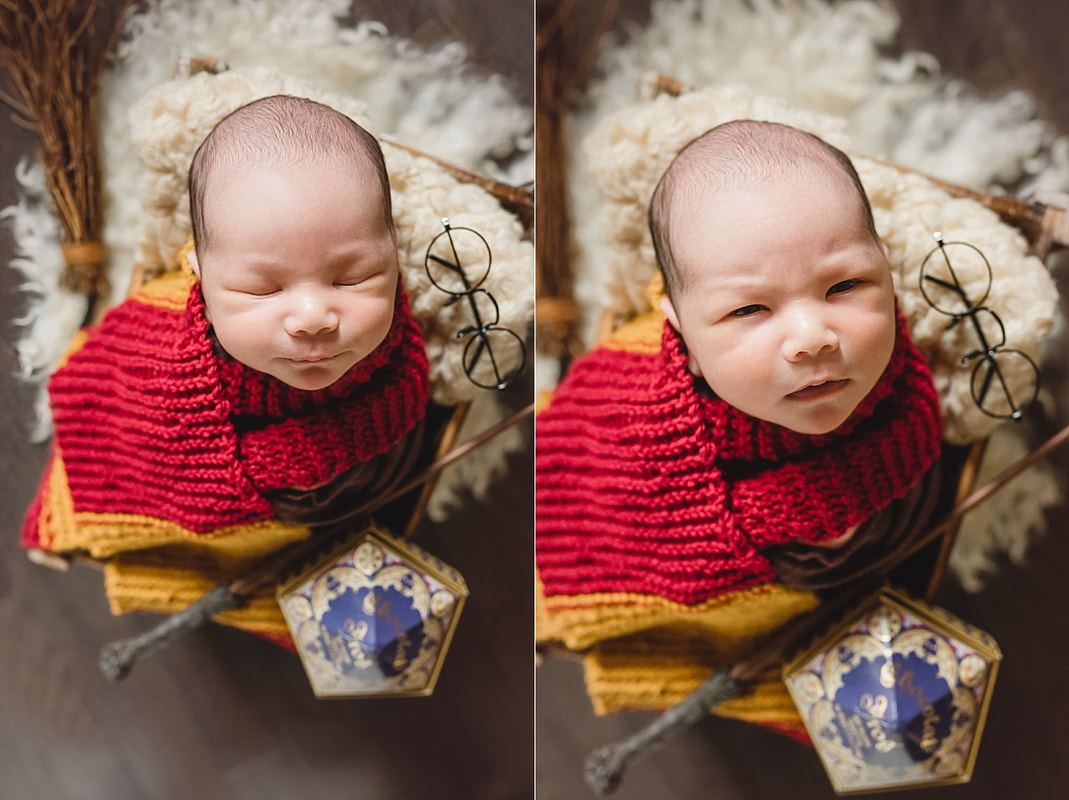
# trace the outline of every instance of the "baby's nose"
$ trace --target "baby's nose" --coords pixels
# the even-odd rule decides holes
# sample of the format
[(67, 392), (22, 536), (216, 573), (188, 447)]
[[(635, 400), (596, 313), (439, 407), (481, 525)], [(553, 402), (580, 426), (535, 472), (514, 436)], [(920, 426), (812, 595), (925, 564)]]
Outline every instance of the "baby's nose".
[(839, 340), (835, 331), (819, 312), (801, 309), (797, 311), (786, 320), (787, 331), (784, 338), (783, 353), (784, 357), (791, 361), (813, 356), (838, 348)]
[(286, 330), (291, 335), (316, 335), (330, 332), (336, 329), (339, 323), (339, 316), (319, 294), (310, 290), (296, 295), (288, 311), (285, 323)]

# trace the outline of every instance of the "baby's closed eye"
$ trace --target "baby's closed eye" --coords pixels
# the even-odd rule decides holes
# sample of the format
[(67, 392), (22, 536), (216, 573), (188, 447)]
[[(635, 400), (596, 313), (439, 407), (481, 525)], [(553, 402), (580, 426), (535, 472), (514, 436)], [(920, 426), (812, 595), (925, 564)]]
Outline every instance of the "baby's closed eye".
[(234, 290), (241, 294), (253, 297), (269, 297), (281, 291), (278, 286), (266, 284), (258, 284), (254, 285), (250, 284), (249, 285), (237, 286)]
[(385, 275), (385, 271), (376, 271), (372, 272), (363, 272), (347, 274), (342, 276), (334, 281), (334, 286), (338, 288), (351, 288), (360, 287), (372, 283)]

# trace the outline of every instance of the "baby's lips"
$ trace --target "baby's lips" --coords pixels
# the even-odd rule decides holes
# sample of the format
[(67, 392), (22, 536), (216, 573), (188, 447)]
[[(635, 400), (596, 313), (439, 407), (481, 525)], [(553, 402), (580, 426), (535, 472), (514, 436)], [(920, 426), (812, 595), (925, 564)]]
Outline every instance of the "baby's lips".
[(818, 380), (810, 382), (799, 389), (787, 395), (788, 398), (795, 399), (815, 399), (827, 396), (838, 391), (848, 383), (848, 379), (843, 379), (827, 378), (829, 379)]

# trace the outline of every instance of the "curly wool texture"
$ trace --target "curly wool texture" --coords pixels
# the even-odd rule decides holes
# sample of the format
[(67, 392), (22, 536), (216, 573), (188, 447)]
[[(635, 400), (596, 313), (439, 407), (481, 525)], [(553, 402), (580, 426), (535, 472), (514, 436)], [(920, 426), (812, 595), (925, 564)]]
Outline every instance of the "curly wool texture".
[[(868, 194), (878, 230), (887, 246), (896, 290), (914, 340), (930, 364), (942, 407), (946, 439), (960, 445), (984, 438), (1000, 421), (983, 414), (972, 400), (970, 386), (972, 366), (962, 367), (961, 357), (979, 346), (968, 324), (947, 331), (948, 317), (931, 307), (920, 293), (919, 274), (921, 263), (934, 245), (932, 232), (941, 231), (946, 241), (967, 241), (982, 250), (992, 266), (993, 281), (985, 304), (995, 309), (1005, 325), (1007, 342), (1038, 361), (1043, 343), (1055, 324), (1058, 290), (1042, 262), (1027, 253), (1027, 243), (1016, 230), (1001, 222), (995, 213), (968, 199), (954, 199), (923, 177), (850, 153)], [(675, 97), (662, 96), (606, 116), (584, 143), (591, 174), (604, 199), (600, 220), (606, 243), (604, 306), (618, 313), (633, 314), (643, 309), (645, 290), (657, 269), (646, 218), (650, 198), (658, 180), (680, 149), (707, 129), (736, 118), (778, 121), (813, 133), (849, 153), (851, 148), (845, 121), (792, 108), (776, 100), (757, 96), (742, 88), (705, 89)], [(1018, 373), (1008, 376), (1013, 391), (1023, 397), (1030, 376)], [(970, 297), (979, 298), (985, 289), (978, 275), (963, 287)]]
[(1024, 176), (1034, 176), (1038, 184), (1065, 187), (1067, 161), (1062, 150), (1069, 142), (1064, 136), (1055, 148), (1055, 128), (1033, 117), (1036, 103), (1027, 91), (1014, 91), (993, 99), (984, 99), (963, 82), (942, 74), (938, 60), (928, 52), (902, 51), (896, 45), (902, 22), (894, 5), (876, 0), (653, 0), (649, 22), (630, 26), (604, 42), (598, 57), (599, 75), (588, 86), (580, 122), (587, 128), (608, 111), (630, 105), (643, 74), (655, 70), (695, 87), (743, 86), (755, 93), (776, 97), (795, 106), (844, 118), (860, 151), (885, 154), (891, 160), (956, 183), (978, 187), (1013, 182)]
[[(523, 239), (523, 228), (515, 217), (502, 209), (494, 196), (474, 185), (461, 183), (430, 159), (414, 156), (383, 141), (383, 148), (390, 179), (395, 223), (399, 239), (398, 255), (412, 312), (423, 332), (429, 361), (433, 399), (447, 406), (474, 398), (481, 390), (467, 379), (460, 361), (464, 343), (457, 341), (456, 332), (473, 323), (466, 303), (450, 303), (451, 296), (432, 286), (424, 268), (424, 258), (430, 241), (442, 231), (441, 217), (448, 217), (453, 227), (468, 226), (482, 234), (491, 246), (493, 265), (483, 286), (497, 299), (501, 324), (523, 335), (533, 316), (533, 300), (530, 282), (533, 246)], [(255, 99), (275, 94), (292, 94), (325, 103), (369, 128), (365, 105), (357, 100), (320, 91), (306, 82), (263, 68), (250, 68), (173, 80), (151, 90), (130, 110), (131, 138), (145, 168), (139, 191), (145, 211), (138, 261), (152, 274), (173, 261), (190, 234), (186, 177), (194, 152), (213, 127), (230, 112)], [(505, 360), (501, 365), (505, 371), (519, 365)]]

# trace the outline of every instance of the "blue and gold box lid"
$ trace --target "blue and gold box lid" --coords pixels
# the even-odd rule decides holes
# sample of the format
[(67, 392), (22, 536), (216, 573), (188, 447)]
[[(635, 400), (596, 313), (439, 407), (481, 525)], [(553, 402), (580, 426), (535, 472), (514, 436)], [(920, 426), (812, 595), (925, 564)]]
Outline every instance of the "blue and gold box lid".
[(894, 589), (884, 588), (829, 634), (784, 667), (783, 676), (836, 793), (843, 794), (966, 782), (971, 777), (1001, 654), (994, 639), (943, 610), (918, 601)]
[(422, 549), (395, 538), (372, 525), (363, 530), (326, 559), (278, 589), (277, 598), (316, 697), (407, 696), (432, 694), (469, 589), (459, 573)]

